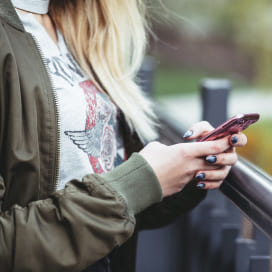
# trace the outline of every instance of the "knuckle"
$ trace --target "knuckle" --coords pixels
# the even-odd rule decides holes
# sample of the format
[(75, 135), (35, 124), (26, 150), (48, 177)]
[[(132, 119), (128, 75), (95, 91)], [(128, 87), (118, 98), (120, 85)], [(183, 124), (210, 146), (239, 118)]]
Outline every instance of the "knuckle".
[(151, 142), (147, 145), (152, 146), (156, 146), (161, 145), (161, 143), (157, 141), (152, 141), (154, 142)]
[(213, 147), (212, 145), (211, 151), (214, 153), (212, 154), (217, 154), (221, 152), (222, 152), (221, 144), (217, 142), (214, 142)]
[(181, 148), (180, 151), (180, 156), (184, 158), (185, 158), (185, 159), (190, 157), (190, 153), (189, 149), (188, 149), (184, 147), (185, 148)]
[(226, 175), (226, 171), (225, 170), (221, 170), (217, 175), (215, 179), (215, 180), (219, 180), (224, 179)]
[(187, 169), (186, 174), (187, 178), (189, 178), (189, 179), (195, 176), (195, 169), (193, 168), (188, 168), (188, 171)]
[(219, 156), (217, 156), (217, 163), (220, 164), (224, 165), (225, 164), (227, 160), (225, 155), (223, 154)]
[(210, 130), (214, 128), (213, 127), (209, 122), (204, 120), (204, 121), (201, 122), (202, 126), (206, 129)]
[(207, 171), (205, 177), (206, 180), (214, 180), (215, 178), (215, 176), (214, 171)]
[(210, 126), (210, 123), (208, 121), (204, 120), (202, 121), (201, 121), (198, 123), (204, 126)]
[(236, 163), (238, 159), (238, 155), (235, 153), (231, 153), (233, 154), (228, 154), (228, 155), (227, 159), (225, 156), (221, 156), (224, 157), (224, 161), (223, 159), (222, 164), (228, 165), (232, 165)]

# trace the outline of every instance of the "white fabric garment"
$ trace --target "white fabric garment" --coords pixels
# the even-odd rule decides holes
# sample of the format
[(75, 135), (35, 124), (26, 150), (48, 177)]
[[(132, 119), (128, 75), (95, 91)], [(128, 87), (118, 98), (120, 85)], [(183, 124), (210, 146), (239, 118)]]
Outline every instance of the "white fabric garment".
[(32, 34), (39, 46), (47, 67), (48, 72), (56, 92), (60, 125), (60, 165), (59, 180), (57, 190), (63, 189), (67, 181), (74, 179), (81, 180), (84, 175), (92, 173), (96, 173), (101, 174), (109, 171), (118, 165), (123, 162), (125, 155), (123, 143), (118, 133), (117, 118), (117, 108), (109, 99), (105, 94), (100, 92), (96, 87), (84, 74), (67, 49), (65, 42), (61, 33), (57, 30), (58, 44), (54, 42), (40, 23), (35, 18), (32, 13), (26, 14), (22, 14), (18, 13), (26, 30)]
[(39, 14), (47, 14), (50, 0), (11, 0), (12, 3), (15, 8), (18, 8), (27, 11)]

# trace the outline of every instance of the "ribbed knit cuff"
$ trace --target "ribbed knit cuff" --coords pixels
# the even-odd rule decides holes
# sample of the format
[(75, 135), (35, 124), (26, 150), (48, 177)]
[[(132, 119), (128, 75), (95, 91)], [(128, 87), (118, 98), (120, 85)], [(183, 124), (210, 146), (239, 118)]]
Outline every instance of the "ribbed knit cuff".
[(158, 202), (162, 201), (162, 191), (158, 179), (150, 165), (147, 162), (141, 155), (137, 153), (133, 153), (131, 157), (125, 162), (116, 168), (109, 172), (103, 175), (103, 179), (118, 192), (124, 197), (128, 205), (128, 209), (129, 213), (135, 215), (151, 205)]

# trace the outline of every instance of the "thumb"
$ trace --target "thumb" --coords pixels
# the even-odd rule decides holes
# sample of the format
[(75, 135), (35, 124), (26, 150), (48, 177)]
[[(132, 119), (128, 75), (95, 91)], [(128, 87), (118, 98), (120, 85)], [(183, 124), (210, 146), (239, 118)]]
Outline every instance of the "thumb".
[(209, 122), (205, 121), (201, 121), (201, 122), (196, 123), (191, 126), (185, 133), (183, 136), (183, 138), (187, 140), (191, 140), (196, 139), (202, 136), (203, 136), (212, 130), (213, 130), (213, 128)]

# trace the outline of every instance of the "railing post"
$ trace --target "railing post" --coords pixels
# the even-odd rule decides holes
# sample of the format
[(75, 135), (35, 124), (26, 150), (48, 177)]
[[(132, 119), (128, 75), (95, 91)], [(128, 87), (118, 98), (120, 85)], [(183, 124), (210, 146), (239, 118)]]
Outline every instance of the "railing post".
[(254, 239), (256, 240), (257, 246), (257, 252), (255, 252), (259, 255), (268, 256), (270, 255), (271, 247), (270, 249), (271, 243), (271, 242), (265, 235), (265, 234), (256, 227), (254, 229)]
[[(207, 205), (211, 202), (212, 207), (209, 218), (211, 227), (213, 226), (210, 231), (208, 241), (209, 244), (208, 249), (208, 256), (207, 271), (215, 272), (224, 260), (224, 259), (221, 255), (220, 249), (222, 246), (222, 237), (224, 229), (223, 224), (227, 222), (228, 224), (228, 219), (229, 215), (227, 209), (227, 205), (226, 200), (219, 191), (215, 190), (209, 191), (208, 195), (206, 199), (202, 205)], [(229, 80), (223, 79), (203, 79), (201, 83), (202, 114), (202, 119), (208, 121), (215, 127), (219, 125), (227, 119), (228, 100), (231, 90), (231, 84)], [(233, 235), (236, 232), (232, 232)]]
[(221, 256), (221, 263), (218, 271), (223, 272), (227, 272), (234, 271), (235, 259), (235, 245), (236, 247), (235, 241), (239, 234), (240, 229), (239, 225), (231, 223), (227, 224), (224, 224), (222, 232), (222, 246), (221, 251), (222, 249)]
[(154, 85), (153, 87), (154, 81), (154, 76), (156, 65), (155, 59), (154, 58), (150, 56), (146, 56), (143, 61), (142, 65), (138, 73), (136, 81), (140, 85), (142, 90), (147, 96), (152, 97), (153, 97), (154, 93), (153, 94)]
[(201, 85), (201, 89), (202, 103), (203, 107), (202, 116), (203, 120), (209, 121), (213, 126), (217, 126), (227, 119), (227, 113), (228, 99), (231, 89), (231, 84), (229, 80), (225, 79), (207, 79), (202, 79)]
[[(203, 79), (201, 83), (202, 112), (202, 119), (207, 121), (211, 123), (215, 127), (219, 125), (227, 119), (228, 98), (231, 91), (231, 84), (229, 80), (223, 79)], [(217, 204), (213, 207), (217, 207), (217, 209), (224, 209), (226, 205), (225, 200), (222, 196), (218, 191), (210, 191), (208, 198), (210, 202)]]
[(235, 267), (235, 272), (249, 272), (250, 270), (250, 257), (254, 255), (255, 255), (256, 249), (256, 243), (254, 240), (248, 239), (238, 238), (236, 241), (236, 248)]
[(252, 256), (250, 259), (250, 272), (269, 272), (270, 270), (270, 256)]

